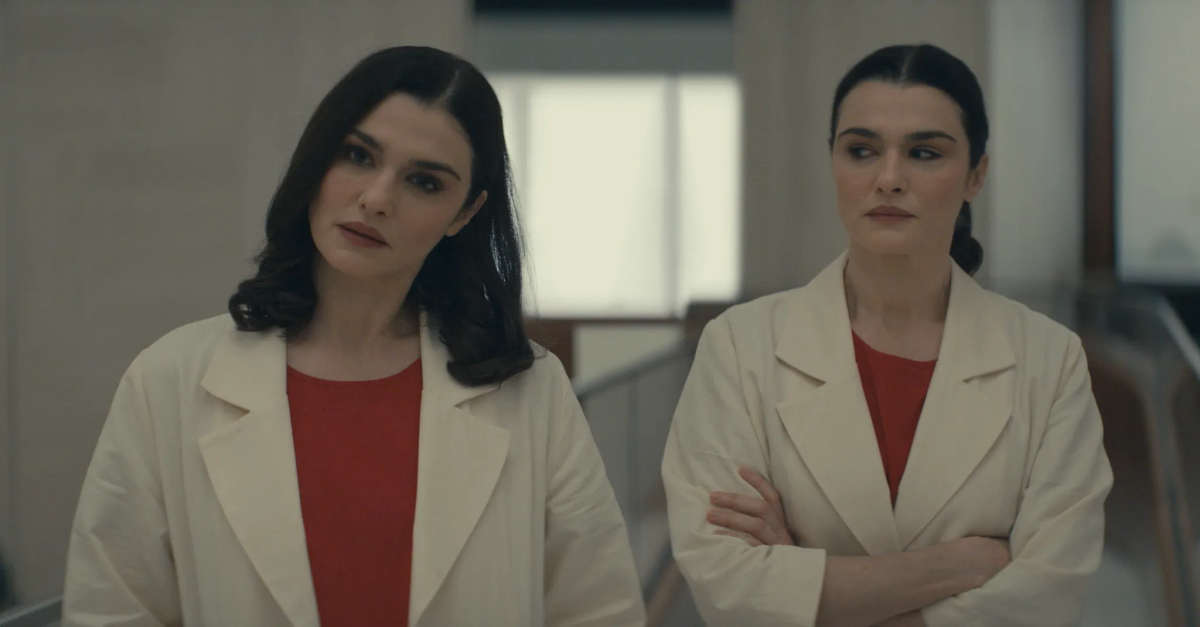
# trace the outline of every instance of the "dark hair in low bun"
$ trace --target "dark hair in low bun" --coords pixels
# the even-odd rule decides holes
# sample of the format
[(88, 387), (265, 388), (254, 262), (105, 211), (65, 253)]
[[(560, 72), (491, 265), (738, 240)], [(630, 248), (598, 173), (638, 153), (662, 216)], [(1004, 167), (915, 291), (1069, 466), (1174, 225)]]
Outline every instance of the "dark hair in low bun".
[(972, 216), (969, 202), (964, 202), (956, 221), (950, 250), (950, 254), (954, 261), (969, 275), (973, 275), (983, 264), (984, 252), (981, 244), (972, 234)]
[[(834, 143), (841, 103), (849, 92), (860, 83), (867, 81), (881, 81), (907, 85), (924, 85), (940, 90), (956, 102), (963, 113), (963, 123), (969, 145), (970, 168), (976, 168), (985, 152), (989, 129), (982, 90), (976, 77), (964, 62), (937, 46), (923, 44), (919, 45), (900, 45), (881, 48), (858, 62), (843, 78), (836, 89), (831, 118), (829, 141), (831, 148)], [(969, 274), (973, 274), (981, 267), (984, 255), (982, 245), (972, 235), (972, 220), (970, 203), (964, 202), (956, 222), (949, 254), (960, 267)]]

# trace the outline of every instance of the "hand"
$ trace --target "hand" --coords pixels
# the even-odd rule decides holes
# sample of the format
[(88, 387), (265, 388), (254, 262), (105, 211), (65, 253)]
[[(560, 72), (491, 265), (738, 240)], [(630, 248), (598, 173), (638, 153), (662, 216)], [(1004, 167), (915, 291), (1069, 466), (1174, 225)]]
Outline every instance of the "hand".
[(1006, 539), (979, 537), (967, 537), (948, 542), (941, 546), (951, 551), (951, 558), (948, 563), (954, 568), (961, 570), (966, 582), (971, 585), (971, 589), (981, 587), (1011, 563), (1010, 545)]
[(715, 491), (710, 494), (710, 501), (716, 507), (708, 512), (707, 519), (710, 523), (726, 528), (715, 533), (740, 538), (752, 546), (773, 545), (795, 546), (794, 541), (788, 529), (781, 499), (769, 482), (753, 469), (739, 468), (739, 475), (758, 492), (762, 498), (733, 493)]

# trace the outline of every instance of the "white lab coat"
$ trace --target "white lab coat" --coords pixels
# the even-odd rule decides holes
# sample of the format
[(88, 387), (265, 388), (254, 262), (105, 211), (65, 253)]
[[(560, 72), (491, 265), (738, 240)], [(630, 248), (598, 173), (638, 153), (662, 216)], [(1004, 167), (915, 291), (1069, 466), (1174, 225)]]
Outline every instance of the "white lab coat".
[[(122, 379), (85, 481), (71, 537), (64, 601), (64, 626), (315, 627), (319, 621), (301, 512), (287, 395), (285, 342), (279, 334), (237, 332), (230, 317), (223, 316), (179, 328), (140, 354)], [(422, 324), (421, 347), (424, 386), (420, 414), (419, 467), (408, 624), (432, 626), (644, 625), (644, 609), (625, 526), (583, 414), (560, 364), (551, 354), (500, 385), (465, 387), (447, 374), (448, 352), (427, 324)]]
[[(1090, 575), (1098, 568), (1103, 548), (1104, 501), (1112, 485), (1112, 472), (1103, 448), (1101, 419), (1093, 398), (1084, 352), (1076, 334), (1019, 304), (984, 290), (955, 265), (941, 349), (894, 509), (855, 359), (842, 277), (845, 255), (806, 286), (732, 308), (707, 326), (672, 425), (662, 469), (668, 497), (674, 555), (709, 625), (814, 625), (821, 594), (826, 555), (854, 556), (895, 554), (968, 536), (1009, 537), (1013, 562), (983, 587), (928, 606), (923, 612), (928, 627), (1048, 627), (1078, 623)], [(790, 528), (801, 547), (751, 547), (740, 539), (717, 535), (705, 518), (711, 490), (757, 493), (736, 474), (740, 464), (762, 471), (781, 495)]]

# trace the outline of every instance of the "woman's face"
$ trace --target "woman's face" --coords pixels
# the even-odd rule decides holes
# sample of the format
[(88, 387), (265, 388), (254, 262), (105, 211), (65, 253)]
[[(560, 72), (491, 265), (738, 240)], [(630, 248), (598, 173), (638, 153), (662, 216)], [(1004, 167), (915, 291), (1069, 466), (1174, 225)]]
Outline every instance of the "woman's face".
[(464, 207), (471, 184), (472, 149), (464, 131), (451, 115), (440, 108), (430, 107), (405, 94), (393, 94), (381, 102), (346, 138), (324, 178), (309, 213), (310, 226), (320, 259), (337, 273), (360, 279), (413, 279), (429, 253), (443, 237), (456, 235), (486, 201), (485, 192), (468, 207)]
[(832, 169), (837, 191), (838, 210), (852, 246), (880, 255), (910, 255), (934, 252), (948, 255), (956, 219), (963, 202), (972, 200), (981, 189), (987, 168), (987, 156), (972, 170), (969, 163), (969, 148), (960, 107), (946, 94), (935, 88), (919, 85), (905, 86), (877, 81), (866, 81), (853, 88), (842, 101), (833, 147)]

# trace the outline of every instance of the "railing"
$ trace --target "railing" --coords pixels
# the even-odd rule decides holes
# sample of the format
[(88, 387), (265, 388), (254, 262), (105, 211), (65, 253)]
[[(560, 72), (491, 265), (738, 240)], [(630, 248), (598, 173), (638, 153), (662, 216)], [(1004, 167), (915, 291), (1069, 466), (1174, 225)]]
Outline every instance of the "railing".
[(672, 416), (692, 360), (692, 352), (688, 347), (680, 346), (629, 369), (577, 390), (577, 394), (588, 420), (622, 511), (626, 518), (637, 568), (648, 595), (669, 564), (670, 553), (666, 514), (666, 498), (660, 476), (660, 465)]
[(55, 598), (30, 607), (21, 608), (5, 613), (0, 613), (0, 627), (50, 627), (58, 625), (61, 613), (61, 598)]
[[(1171, 307), (1157, 294), (1130, 289), (1091, 287), (1081, 290), (998, 289), (1076, 330), (1084, 341), (1093, 377), (1093, 387), (1105, 421), (1105, 444), (1114, 467), (1115, 483), (1107, 504), (1108, 528), (1104, 566), (1095, 581), (1085, 625), (1136, 625), (1140, 627), (1200, 627), (1200, 582), (1197, 577), (1200, 506), (1200, 352)], [(683, 345), (630, 369), (577, 390), (629, 529), (637, 567), (645, 587), (650, 625), (692, 625), (696, 615), (674, 602), (688, 593), (671, 559), (665, 502), (659, 467), (673, 412), (692, 361), (692, 348)], [(0, 616), (0, 627), (47, 627), (57, 622), (61, 600), (55, 599)]]
[(1175, 312), (1164, 299), (1151, 293), (1127, 289), (1122, 291), (1100, 290), (1092, 292), (1084, 299), (1080, 318), (1081, 328), (1102, 330), (1108, 343), (1121, 349), (1125, 361), (1139, 381), (1147, 411), (1146, 429), (1152, 440), (1157, 481), (1154, 486), (1160, 501), (1157, 511), (1160, 531), (1160, 550), (1172, 625), (1200, 627), (1200, 582), (1197, 578), (1196, 525), (1200, 520), (1195, 509), (1200, 503), (1200, 392), (1200, 354)]
[[(664, 613), (682, 582), (670, 559), (670, 548), (667, 528), (665, 495), (660, 478), (659, 466), (672, 416), (692, 359), (692, 350), (682, 346), (614, 375), (576, 390), (605, 463), (607, 472), (628, 526), (636, 565), (650, 603), (652, 615)], [(43, 604), (0, 616), (0, 627), (47, 627), (57, 623), (62, 599), (54, 599)]]
[(1200, 503), (1200, 378), (1200, 352), (1166, 299), (1156, 293), (1131, 287), (1089, 285), (1081, 289), (1002, 289), (997, 290), (1042, 312), (1075, 330), (1083, 340), (1093, 378), (1093, 390), (1105, 422), (1105, 445), (1114, 469), (1114, 486), (1106, 505), (1106, 541), (1105, 560), (1094, 581), (1085, 624), (1200, 627), (1200, 582), (1197, 578), (1196, 525), (1200, 520), (1193, 508)]
[[(1200, 504), (1200, 352), (1165, 299), (1144, 290), (1091, 286), (1084, 289), (1003, 289), (999, 290), (1077, 331), (1084, 341), (1106, 429), (1106, 446), (1114, 464), (1115, 484), (1107, 506), (1108, 530), (1104, 563), (1094, 582), (1084, 625), (1137, 625), (1141, 627), (1200, 627), (1196, 571), (1200, 517), (1191, 504)], [(578, 391), (607, 464), (609, 475), (629, 524), (640, 573), (646, 586), (650, 624), (666, 624), (663, 618), (672, 596), (687, 591), (670, 557), (659, 465), (674, 406), (690, 366), (692, 350), (681, 348)]]

